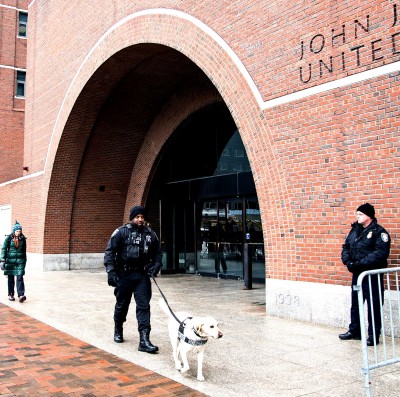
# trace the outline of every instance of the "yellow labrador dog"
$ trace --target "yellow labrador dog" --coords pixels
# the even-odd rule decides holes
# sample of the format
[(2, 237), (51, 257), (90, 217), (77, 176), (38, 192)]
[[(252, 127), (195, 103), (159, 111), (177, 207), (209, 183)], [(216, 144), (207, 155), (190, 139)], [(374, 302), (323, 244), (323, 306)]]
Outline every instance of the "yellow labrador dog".
[(219, 328), (218, 322), (213, 317), (196, 317), (184, 312), (178, 312), (173, 314), (162, 297), (159, 302), (160, 307), (169, 317), (168, 330), (173, 352), (173, 357), (175, 364), (175, 368), (179, 370), (181, 373), (185, 373), (189, 370), (189, 366), (187, 357), (187, 353), (192, 352), (197, 352), (197, 380), (204, 381), (205, 379), (202, 371), (205, 345), (210, 337), (217, 339), (221, 338), (223, 335)]

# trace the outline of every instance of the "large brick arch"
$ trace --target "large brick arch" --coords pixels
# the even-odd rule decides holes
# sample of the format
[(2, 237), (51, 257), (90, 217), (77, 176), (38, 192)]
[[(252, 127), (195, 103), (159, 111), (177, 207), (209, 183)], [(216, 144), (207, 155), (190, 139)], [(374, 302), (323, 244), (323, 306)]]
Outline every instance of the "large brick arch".
[[(148, 178), (157, 154), (168, 136), (179, 122), (203, 103), (210, 103), (220, 96), (230, 110), (242, 137), (253, 172), (260, 203), (268, 261), (272, 265), (280, 263), (279, 276), (290, 278), (289, 265), (294, 263), (295, 254), (291, 210), (282, 167), (269, 135), (267, 122), (260, 106), (259, 95), (243, 66), (219, 37), (199, 21), (185, 14), (166, 10), (150, 10), (128, 16), (114, 25), (102, 36), (76, 72), (59, 111), (53, 132), (45, 172), (47, 197), (44, 233), (56, 227), (60, 237), (57, 244), (44, 242), (44, 254), (94, 253), (102, 251), (111, 226), (123, 222), (130, 203), (144, 200)], [(127, 150), (113, 153), (117, 146), (114, 134), (116, 115), (121, 116), (120, 106), (124, 105), (119, 95), (126, 91), (117, 83), (126, 78), (131, 78), (130, 84), (141, 82), (133, 77), (135, 69), (162, 81), (167, 78), (172, 68), (156, 68), (161, 64), (182, 67), (184, 78), (158, 90), (153, 86), (152, 95), (143, 102), (149, 104), (157, 101), (156, 113), (148, 116), (146, 124), (122, 122), (118, 125), (117, 133), (123, 132), (120, 138)], [(179, 99), (181, 112), (167, 124), (165, 116)], [(125, 157), (130, 159), (121, 165), (130, 171), (121, 173), (114, 158), (120, 160)], [(190, 98), (191, 75), (195, 80), (195, 90), (200, 96)], [(58, 206), (59, 196), (63, 195), (63, 207)], [(94, 222), (97, 226), (95, 234), (91, 228)], [(120, 180), (109, 181), (119, 174)]]

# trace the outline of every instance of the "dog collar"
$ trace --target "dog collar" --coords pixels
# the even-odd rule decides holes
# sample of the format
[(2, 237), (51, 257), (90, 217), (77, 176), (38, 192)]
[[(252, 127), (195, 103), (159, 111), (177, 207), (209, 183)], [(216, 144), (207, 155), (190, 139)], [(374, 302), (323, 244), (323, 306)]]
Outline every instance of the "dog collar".
[[(178, 336), (180, 340), (193, 346), (199, 346), (204, 345), (207, 341), (207, 339), (194, 340), (192, 339), (187, 338), (184, 334), (184, 330), (185, 326), (186, 326), (185, 321), (192, 318), (193, 317), (188, 317), (188, 318), (182, 321), (179, 326)], [(193, 329), (194, 333), (201, 338), (203, 338), (195, 331), (194, 327)]]

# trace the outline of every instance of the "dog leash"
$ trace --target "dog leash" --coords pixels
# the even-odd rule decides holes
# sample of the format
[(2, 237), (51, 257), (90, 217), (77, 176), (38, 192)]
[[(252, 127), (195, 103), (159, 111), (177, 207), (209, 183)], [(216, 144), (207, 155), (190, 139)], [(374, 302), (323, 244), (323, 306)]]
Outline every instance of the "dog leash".
[(166, 298), (156, 281), (154, 276), (151, 276), (160, 293), (166, 304), (169, 310), (172, 315), (180, 325), (178, 332), (179, 339), (180, 339), (189, 344), (195, 346), (199, 346), (203, 345), (207, 343), (207, 339), (203, 339), (200, 335), (199, 336), (193, 328), (193, 330), (196, 335), (202, 339), (198, 340), (192, 340), (188, 338), (184, 335), (184, 331), (185, 323), (186, 319), (182, 321), (179, 320), (170, 307)]
[(156, 281), (154, 276), (151, 276), (160, 293), (166, 304), (173, 317), (174, 317), (179, 324), (181, 324), (181, 322), (174, 313), (170, 307), (166, 298)]

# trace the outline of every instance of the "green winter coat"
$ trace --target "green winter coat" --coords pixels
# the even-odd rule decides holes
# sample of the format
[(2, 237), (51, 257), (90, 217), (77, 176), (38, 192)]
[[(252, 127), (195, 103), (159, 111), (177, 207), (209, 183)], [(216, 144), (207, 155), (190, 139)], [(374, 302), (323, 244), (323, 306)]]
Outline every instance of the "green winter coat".
[(13, 234), (8, 235), (5, 239), (2, 247), (1, 254), (1, 258), (5, 259), (4, 270), (4, 275), (11, 275), (16, 276), (25, 274), (25, 268), (27, 259), (26, 252), (26, 240), (25, 236), (21, 233), (19, 237), (19, 243), (18, 248), (16, 248), (13, 239)]

